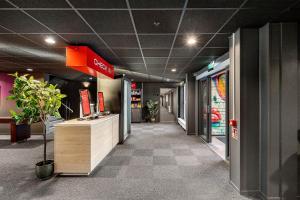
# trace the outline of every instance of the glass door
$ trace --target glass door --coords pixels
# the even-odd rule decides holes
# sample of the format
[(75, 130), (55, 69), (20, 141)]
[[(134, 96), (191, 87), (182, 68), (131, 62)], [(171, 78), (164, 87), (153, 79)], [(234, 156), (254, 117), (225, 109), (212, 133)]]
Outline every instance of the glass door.
[(200, 110), (199, 115), (200, 113), (199, 120), (200, 120), (199, 125), (200, 135), (206, 142), (210, 142), (211, 141), (210, 132), (210, 119), (210, 107), (209, 102), (210, 104), (209, 85), (210, 81), (208, 77), (207, 79), (201, 80), (199, 82), (199, 94), (200, 94), (199, 98), (200, 102), (199, 106)]

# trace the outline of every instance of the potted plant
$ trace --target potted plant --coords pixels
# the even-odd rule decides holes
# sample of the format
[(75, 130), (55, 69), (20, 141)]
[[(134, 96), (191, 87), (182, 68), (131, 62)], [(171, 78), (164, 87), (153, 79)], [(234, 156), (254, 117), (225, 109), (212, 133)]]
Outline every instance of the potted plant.
[(61, 101), (66, 95), (60, 93), (60, 89), (57, 89), (55, 85), (49, 84), (45, 81), (41, 81), (35, 80), (32, 76), (28, 77), (28, 75), (19, 76), (17, 72), (16, 74), (9, 74), (15, 78), (12, 90), (10, 91), (10, 95), (8, 98), (15, 101), (19, 112), (14, 111), (10, 111), (12, 117), (16, 122), (18, 124), (25, 122), (29, 124), (41, 121), (43, 126), (43, 134), (44, 144), (43, 161), (37, 162), (35, 169), (37, 177), (41, 179), (47, 179), (53, 175), (54, 168), (54, 164), (53, 160), (47, 160), (46, 156), (47, 152), (46, 153), (47, 144), (46, 131), (45, 127), (49, 117), (53, 116), (59, 118), (61, 117), (58, 110), (61, 106)]
[(159, 111), (159, 102), (157, 101), (149, 100), (148, 102), (147, 100), (147, 105), (149, 116), (151, 122), (155, 122), (156, 121), (156, 117)]

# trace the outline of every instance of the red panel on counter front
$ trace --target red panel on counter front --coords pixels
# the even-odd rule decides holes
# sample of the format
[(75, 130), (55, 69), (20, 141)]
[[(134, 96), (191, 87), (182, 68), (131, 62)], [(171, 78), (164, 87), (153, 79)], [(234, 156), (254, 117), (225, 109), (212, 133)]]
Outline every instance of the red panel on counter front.
[(66, 66), (74, 69), (81, 72), (88, 74), (92, 76), (98, 77), (102, 74), (108, 77), (113, 79), (114, 77), (114, 67), (93, 51), (86, 46), (69, 46), (67, 47), (66, 48)]
[(104, 112), (104, 101), (103, 92), (98, 92), (98, 100), (99, 112)]

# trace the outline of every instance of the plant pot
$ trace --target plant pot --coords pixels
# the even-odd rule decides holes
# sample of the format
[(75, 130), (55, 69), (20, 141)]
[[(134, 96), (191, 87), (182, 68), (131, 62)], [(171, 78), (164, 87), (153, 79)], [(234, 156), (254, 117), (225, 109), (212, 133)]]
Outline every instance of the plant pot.
[(150, 118), (150, 120), (153, 124), (156, 120), (155, 118)]
[(54, 172), (54, 161), (52, 160), (46, 160), (46, 162), (43, 161), (36, 163), (35, 169), (36, 175), (38, 178), (42, 180), (46, 180), (52, 177)]

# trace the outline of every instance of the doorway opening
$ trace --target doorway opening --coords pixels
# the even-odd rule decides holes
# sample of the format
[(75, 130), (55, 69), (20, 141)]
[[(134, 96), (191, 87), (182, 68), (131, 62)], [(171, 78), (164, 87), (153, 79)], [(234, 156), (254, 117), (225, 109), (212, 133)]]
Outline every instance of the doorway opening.
[(198, 82), (199, 104), (199, 134), (209, 145), (217, 154), (221, 156), (224, 160), (229, 158), (229, 142), (228, 115), (229, 112), (228, 107), (228, 72), (225, 70), (209, 76), (199, 80)]
[(160, 88), (160, 122), (176, 122), (176, 115), (177, 105), (175, 91), (177, 89), (171, 88)]

